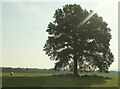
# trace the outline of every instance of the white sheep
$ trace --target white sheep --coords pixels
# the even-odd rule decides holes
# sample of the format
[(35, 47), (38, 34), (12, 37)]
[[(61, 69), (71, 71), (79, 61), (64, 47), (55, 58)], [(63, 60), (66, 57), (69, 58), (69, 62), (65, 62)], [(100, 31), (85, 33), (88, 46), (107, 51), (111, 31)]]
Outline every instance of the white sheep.
[(11, 72), (10, 71), (10, 75), (13, 75), (15, 73)]

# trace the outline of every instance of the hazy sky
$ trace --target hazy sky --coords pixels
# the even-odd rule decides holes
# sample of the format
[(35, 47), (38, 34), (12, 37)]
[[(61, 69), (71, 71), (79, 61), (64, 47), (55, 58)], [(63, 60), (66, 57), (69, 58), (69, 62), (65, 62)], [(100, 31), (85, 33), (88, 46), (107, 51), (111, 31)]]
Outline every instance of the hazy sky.
[[(3, 29), (2, 34), (3, 52), (2, 56), (3, 66), (18, 67), (24, 67), (43, 68), (53, 68), (54, 66), (54, 61), (51, 61), (47, 55), (46, 56), (44, 50), (43, 52), (43, 47), (47, 39), (48, 34), (47, 34), (46, 30), (49, 22), (53, 21), (53, 13), (54, 15), (56, 9), (61, 8), (65, 5), (69, 3), (67, 2), (36, 2), (38, 3), (33, 2), (29, 2), (11, 3), (6, 2), (2, 3), (2, 23)], [(99, 2), (92, 0), (95, 2), (71, 2), (71, 4), (77, 3), (75, 4), (80, 4), (83, 9), (92, 10), (99, 14), (98, 15), (103, 17), (103, 20), (107, 22), (108, 23), (108, 27), (110, 27), (112, 31), (111, 30), (112, 38), (110, 43), (111, 45), (110, 47), (113, 53), (115, 60), (113, 64), (111, 65), (110, 70), (117, 70), (118, 66), (118, 2), (116, 1)]]

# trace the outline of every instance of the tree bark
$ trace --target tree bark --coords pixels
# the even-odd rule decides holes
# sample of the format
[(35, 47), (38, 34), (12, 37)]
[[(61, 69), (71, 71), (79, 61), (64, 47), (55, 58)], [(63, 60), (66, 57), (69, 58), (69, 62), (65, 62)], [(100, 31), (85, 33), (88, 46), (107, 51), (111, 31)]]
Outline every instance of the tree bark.
[(77, 65), (77, 56), (75, 56), (74, 59), (74, 76), (78, 76), (78, 72)]

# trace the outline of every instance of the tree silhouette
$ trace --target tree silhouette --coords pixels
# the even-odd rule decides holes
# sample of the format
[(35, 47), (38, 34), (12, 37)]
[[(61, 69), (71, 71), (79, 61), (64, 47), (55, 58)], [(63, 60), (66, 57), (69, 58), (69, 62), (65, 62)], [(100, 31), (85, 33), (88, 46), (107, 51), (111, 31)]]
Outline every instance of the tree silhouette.
[(67, 68), (74, 70), (74, 74), (75, 76), (78, 75), (78, 70), (81, 71), (93, 71), (98, 70), (101, 72), (108, 72), (108, 70), (113, 61), (114, 58), (112, 53), (109, 47), (111, 45), (109, 44), (111, 37), (110, 30), (111, 29), (106, 26), (108, 25), (102, 18), (97, 15), (97, 13), (93, 14), (93, 11), (88, 12), (85, 8), (85, 10), (82, 9), (80, 5), (74, 4), (71, 4), (63, 6), (63, 9), (57, 9), (54, 15), (55, 20), (54, 21), (49, 23), (47, 31), (49, 35), (45, 45), (44, 48), (44, 50), (49, 57), (50, 55), (50, 59), (53, 60), (57, 61), (55, 64), (55, 70), (57, 70)]

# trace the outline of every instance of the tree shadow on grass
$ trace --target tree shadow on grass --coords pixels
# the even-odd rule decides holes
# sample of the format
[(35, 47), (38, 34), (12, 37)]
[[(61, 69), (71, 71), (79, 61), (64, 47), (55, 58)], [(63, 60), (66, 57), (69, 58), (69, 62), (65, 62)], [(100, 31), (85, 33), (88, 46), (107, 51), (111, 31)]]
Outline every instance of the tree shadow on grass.
[(72, 74), (60, 74), (56, 75), (52, 75), (54, 78), (54, 76), (59, 77), (68, 77), (81, 78), (95, 78), (106, 79), (110, 79), (112, 78), (105, 76), (97, 75), (93, 74), (95, 75), (80, 75), (82, 76), (79, 75), (75, 76)]
[[(54, 75), (49, 77), (53, 78), (57, 78), (60, 80), (58, 81), (63, 80), (61, 83), (62, 83), (62, 86), (67, 87), (90, 87), (92, 85), (96, 85), (97, 84), (98, 85), (99, 83), (99, 87), (103, 87), (100, 85), (106, 83), (106, 80), (111, 80), (112, 83), (112, 78), (106, 76), (94, 75), (87, 75), (75, 76), (72, 74), (61, 74), (59, 75)], [(106, 87), (108, 87), (107, 84)]]

